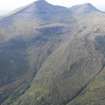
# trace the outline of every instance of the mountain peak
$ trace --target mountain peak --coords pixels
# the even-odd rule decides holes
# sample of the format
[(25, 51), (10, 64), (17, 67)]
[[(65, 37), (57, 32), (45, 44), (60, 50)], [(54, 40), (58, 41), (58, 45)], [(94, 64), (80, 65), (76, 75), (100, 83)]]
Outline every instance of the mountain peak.
[(46, 2), (46, 0), (38, 0), (36, 1)]
[(34, 2), (32, 7), (39, 9), (41, 11), (45, 11), (42, 9), (46, 9), (50, 6), (53, 6), (50, 4), (45, 0), (37, 0), (35, 3)]
[(38, 0), (34, 3), (37, 4), (38, 3), (42, 4), (43, 3), (44, 4), (49, 3), (45, 0)]
[(81, 4), (81, 6), (90, 7), (95, 7), (90, 3), (84, 3), (86, 4)]
[(89, 11), (89, 9), (93, 10), (97, 10), (96, 9), (91, 3), (88, 3), (80, 5), (81, 8), (88, 9)]
[(58, 21), (56, 22), (60, 21), (64, 21), (64, 20), (68, 22), (69, 21), (71, 20), (68, 20), (68, 17), (71, 17), (71, 13), (69, 9), (65, 7), (60, 6), (56, 6), (49, 3), (45, 0), (38, 0), (33, 3), (25, 7), (19, 11), (12, 15), (16, 16), (15, 17), (15, 18), (19, 17), (18, 18), (24, 17), (24, 19), (32, 19), (40, 21), (48, 22), (49, 20), (49, 22), (52, 21)]
[(86, 14), (97, 11), (97, 10), (92, 4), (88, 3), (84, 4), (83, 4), (71, 7), (71, 10), (73, 14)]

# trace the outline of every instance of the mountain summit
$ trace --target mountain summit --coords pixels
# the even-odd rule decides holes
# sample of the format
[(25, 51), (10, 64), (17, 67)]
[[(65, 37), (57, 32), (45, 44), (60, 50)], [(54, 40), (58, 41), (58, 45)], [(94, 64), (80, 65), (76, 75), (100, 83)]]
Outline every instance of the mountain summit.
[(40, 24), (44, 23), (42, 24), (53, 22), (57, 23), (58, 22), (64, 22), (64, 23), (69, 21), (70, 23), (72, 16), (71, 18), (71, 14), (70, 10), (64, 7), (60, 6), (55, 6), (51, 4), (44, 0), (39, 0), (31, 4), (20, 10), (14, 14), (5, 18), (4, 18), (0, 21), (0, 25), (1, 27), (3, 26), (8, 27), (6, 26), (11, 26), (10, 23), (11, 25), (14, 19), (15, 23), (17, 23), (19, 21), (24, 22), (26, 20), (31, 21), (35, 21), (39, 24), (42, 23)]
[(92, 4), (88, 3), (84, 4), (71, 7), (70, 10), (71, 10), (73, 14), (79, 15), (80, 13), (80, 15), (83, 14), (83, 15), (86, 14), (98, 11)]
[(52, 21), (57, 20), (62, 21), (66, 20), (64, 21), (69, 20), (67, 19), (69, 15), (70, 17), (70, 12), (67, 8), (59, 6), (55, 6), (51, 4), (44, 0), (39, 0), (30, 5), (24, 8), (23, 10), (19, 11), (19, 13), (15, 15), (20, 15), (21, 14), (23, 18), (23, 15), (25, 19), (26, 18), (29, 16), (30, 19), (30, 15), (32, 19), (33, 18), (43, 21), (43, 20), (46, 21)]

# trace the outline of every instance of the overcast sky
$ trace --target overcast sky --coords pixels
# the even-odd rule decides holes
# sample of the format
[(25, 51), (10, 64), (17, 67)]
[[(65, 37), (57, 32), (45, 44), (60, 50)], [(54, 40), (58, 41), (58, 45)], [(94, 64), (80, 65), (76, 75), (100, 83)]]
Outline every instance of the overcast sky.
[[(105, 11), (105, 0), (45, 0), (48, 1), (48, 2), (53, 4), (56, 5), (60, 5), (70, 7), (74, 5), (86, 3), (91, 3), (99, 9), (103, 11)], [(37, 0), (0, 0), (0, 14), (7, 14), (9, 12), (21, 7), (29, 4)]]

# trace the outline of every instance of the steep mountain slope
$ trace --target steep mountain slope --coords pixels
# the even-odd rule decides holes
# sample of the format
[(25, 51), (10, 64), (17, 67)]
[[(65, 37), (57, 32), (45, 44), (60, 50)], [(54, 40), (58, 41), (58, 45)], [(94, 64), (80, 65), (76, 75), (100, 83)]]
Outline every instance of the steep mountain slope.
[[(0, 63), (3, 70), (0, 70), (0, 80), (1, 85), (0, 92), (1, 105), (79, 105), (77, 104), (84, 105), (104, 105), (104, 96), (101, 91), (104, 91), (104, 80), (105, 52), (105, 46), (104, 48), (105, 40), (105, 25), (104, 23), (105, 19), (105, 15), (96, 9), (96, 8), (89, 4), (82, 5), (74, 7), (70, 9), (64, 8), (65, 7), (54, 6), (42, 0), (40, 0), (35, 3), (29, 6), (15, 14), (9, 17), (4, 18), (0, 23), (0, 24), (5, 26), (1, 28), (8, 30), (6, 32), (11, 34), (6, 34), (10, 37), (5, 39), (4, 34), (5, 30), (0, 31), (3, 33), (3, 42), (1, 41), (0, 49), (1, 49), (0, 55), (3, 62)], [(8, 69), (3, 65), (7, 65)], [(15, 25), (15, 29), (14, 27), (13, 23)], [(100, 82), (102, 78), (102, 83)], [(96, 92), (99, 88), (100, 90)], [(7, 75), (7, 71), (9, 72)]]
[[(100, 72), (98, 72), (88, 84), (83, 91), (80, 94), (79, 93), (77, 97), (68, 104), (66, 105), (104, 105), (105, 103), (105, 99), (104, 101), (105, 97), (104, 98), (105, 85), (104, 87), (105, 82), (104, 78), (105, 74), (105, 60), (102, 61), (104, 61), (103, 66), (100, 70)], [(99, 52), (103, 54), (103, 60), (105, 57), (105, 46), (104, 48), (105, 42), (105, 32), (104, 30), (105, 24), (103, 24), (104, 19), (105, 21), (105, 16), (104, 14), (102, 15), (103, 14), (99, 15), (99, 13), (97, 17), (94, 15), (93, 19), (90, 19), (90, 22), (88, 24), (94, 23), (94, 25), (95, 25), (93, 29), (94, 31), (94, 33), (91, 38), (93, 38), (94, 35), (95, 37), (96, 44), (96, 49), (100, 51)], [(100, 24), (97, 23), (99, 22)], [(102, 33), (99, 33), (100, 32)]]
[(91, 44), (86, 46), (83, 45), (85, 45), (84, 41), (83, 43), (79, 43), (82, 41), (78, 39), (77, 40), (70, 43), (71, 44), (64, 45), (60, 48), (56, 51), (58, 52), (53, 53), (44, 64), (35, 77), (31, 87), (29, 89), (24, 95), (20, 97), (18, 101), (13, 104), (14, 105), (34, 105), (32, 104), (39, 105), (52, 105), (50, 104), (57, 105), (64, 105), (69, 102), (72, 98), (76, 96), (78, 93), (88, 82), (96, 73), (100, 71), (100, 70), (103, 66), (101, 62), (102, 59), (98, 56), (100, 56), (95, 49), (91, 48), (89, 49), (87, 48), (91, 46)]
[[(75, 26), (76, 29), (74, 33), (72, 33), (72, 37), (60, 44), (59, 48), (56, 49), (47, 59), (42, 65), (40, 69), (35, 76), (29, 89), (21, 96), (15, 101), (9, 104), (12, 105), (65, 105), (67, 104), (76, 98), (88, 85), (98, 74), (103, 71), (105, 63), (104, 54), (104, 42), (105, 42), (103, 37), (105, 32), (104, 29), (105, 25), (104, 22), (105, 16), (104, 14), (99, 12), (100, 11), (97, 11), (93, 12), (89, 12), (88, 14), (75, 18), (76, 21)], [(90, 105), (92, 105), (91, 100), (89, 104)], [(74, 102), (72, 105), (76, 105)], [(96, 98), (97, 100), (98, 102), (98, 98)], [(7, 102), (11, 102), (9, 101), (7, 100)], [(6, 105), (6, 103), (2, 104)], [(85, 105), (85, 103), (82, 104)]]
[(104, 105), (105, 103), (105, 93), (104, 95), (105, 87), (105, 78), (104, 80), (105, 74), (105, 68), (103, 68), (103, 71), (93, 79), (84, 91), (76, 98), (68, 104), (66, 105)]
[[(47, 58), (59, 45), (62, 41), (66, 40), (68, 36), (67, 35), (72, 32), (73, 26), (66, 24), (66, 21), (69, 21), (71, 24), (71, 19), (70, 21), (67, 19), (71, 18), (71, 14), (67, 14), (69, 10), (63, 7), (55, 6), (48, 4), (46, 1), (40, 0), (33, 4), (12, 15), (8, 17), (6, 17), (0, 21), (0, 69), (0, 104), (6, 98), (10, 95), (14, 98), (24, 93), (24, 91), (28, 88), (31, 83), (31, 82), (37, 71), (38, 71), (42, 64)], [(62, 19), (65, 21), (61, 23)], [(45, 18), (46, 16), (47, 20)], [(63, 19), (64, 16), (65, 19)]]

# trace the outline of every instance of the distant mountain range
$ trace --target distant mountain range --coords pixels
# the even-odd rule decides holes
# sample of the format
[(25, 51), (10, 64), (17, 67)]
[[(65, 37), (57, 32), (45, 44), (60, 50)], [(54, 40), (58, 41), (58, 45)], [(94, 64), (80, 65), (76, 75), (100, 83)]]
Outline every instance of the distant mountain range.
[(70, 8), (67, 8), (59, 6), (55, 6), (51, 4), (44, 0), (39, 0), (34, 3), (0, 20), (0, 105), (105, 105), (105, 93), (104, 95), (105, 88), (105, 22), (104, 24), (105, 18), (105, 14), (97, 9), (89, 3), (81, 5), (74, 6)]

